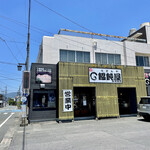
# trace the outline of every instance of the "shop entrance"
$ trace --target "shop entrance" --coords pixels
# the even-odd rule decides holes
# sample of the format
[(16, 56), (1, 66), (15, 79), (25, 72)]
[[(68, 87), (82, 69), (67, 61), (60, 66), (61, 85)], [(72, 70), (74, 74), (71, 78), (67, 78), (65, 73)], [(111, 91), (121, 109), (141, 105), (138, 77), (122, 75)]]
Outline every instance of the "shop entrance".
[(96, 105), (95, 92), (95, 88), (93, 87), (74, 87), (74, 117), (86, 117), (95, 116), (96, 114)]
[(119, 109), (120, 115), (131, 114), (136, 114), (137, 112), (137, 105), (136, 92), (136, 88), (118, 88), (118, 97)]

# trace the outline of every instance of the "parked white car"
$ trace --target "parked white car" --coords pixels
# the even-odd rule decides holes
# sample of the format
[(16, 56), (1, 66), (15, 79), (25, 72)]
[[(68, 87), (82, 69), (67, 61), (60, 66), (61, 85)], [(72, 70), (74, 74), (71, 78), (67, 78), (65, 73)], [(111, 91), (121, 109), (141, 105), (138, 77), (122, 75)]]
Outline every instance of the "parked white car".
[(150, 96), (146, 96), (148, 97), (141, 97), (140, 101), (138, 105), (137, 112), (138, 110), (138, 115), (142, 116), (144, 119), (149, 120), (150, 118)]

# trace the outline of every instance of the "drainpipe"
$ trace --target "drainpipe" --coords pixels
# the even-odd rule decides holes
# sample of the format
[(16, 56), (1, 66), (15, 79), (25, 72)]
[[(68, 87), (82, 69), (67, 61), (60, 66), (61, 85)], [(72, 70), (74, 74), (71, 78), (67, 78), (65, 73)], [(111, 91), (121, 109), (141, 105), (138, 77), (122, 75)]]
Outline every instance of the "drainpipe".
[(127, 57), (126, 48), (126, 44), (124, 40), (123, 44), (123, 48), (124, 58), (124, 66), (128, 65), (127, 64)]

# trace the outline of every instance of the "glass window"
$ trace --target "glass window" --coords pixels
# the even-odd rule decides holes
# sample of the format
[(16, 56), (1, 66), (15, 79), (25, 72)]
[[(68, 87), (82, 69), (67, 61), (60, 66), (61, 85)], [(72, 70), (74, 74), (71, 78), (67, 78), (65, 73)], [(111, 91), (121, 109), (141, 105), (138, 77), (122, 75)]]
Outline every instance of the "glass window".
[(56, 99), (55, 90), (34, 90), (33, 93), (34, 91), (33, 96), (33, 109), (36, 110), (45, 110), (52, 109), (56, 109)]
[(84, 63), (90, 63), (90, 52), (84, 52)]
[(101, 56), (102, 60), (102, 64), (108, 64), (107, 59), (107, 54), (102, 53)]
[(108, 54), (108, 64), (114, 64), (114, 55), (112, 54)]
[(67, 51), (63, 50), (60, 50), (60, 61), (66, 62), (67, 60)]
[(143, 56), (139, 56), (138, 58), (139, 64), (139, 66), (144, 66)]
[(60, 61), (67, 62), (75, 62), (86, 63), (90, 63), (90, 52), (75, 51), (65, 50), (60, 50)]
[(145, 56), (136, 56), (136, 65), (139, 66), (149, 66), (149, 57)]
[(76, 52), (76, 62), (83, 62), (83, 52)]
[(119, 54), (115, 54), (115, 65), (121, 65), (121, 61), (120, 56)]
[(96, 56), (96, 63), (101, 64), (101, 54), (100, 53), (96, 53), (95, 58)]
[(100, 53), (96, 53), (95, 55), (96, 59), (96, 63), (103, 64), (108, 64), (121, 65), (121, 59), (120, 54), (112, 54)]
[(75, 62), (75, 52), (73, 51), (67, 51), (68, 55), (68, 62)]
[(149, 58), (148, 57), (144, 57), (144, 66), (149, 66)]
[(150, 104), (150, 98), (141, 98), (139, 105), (140, 104)]

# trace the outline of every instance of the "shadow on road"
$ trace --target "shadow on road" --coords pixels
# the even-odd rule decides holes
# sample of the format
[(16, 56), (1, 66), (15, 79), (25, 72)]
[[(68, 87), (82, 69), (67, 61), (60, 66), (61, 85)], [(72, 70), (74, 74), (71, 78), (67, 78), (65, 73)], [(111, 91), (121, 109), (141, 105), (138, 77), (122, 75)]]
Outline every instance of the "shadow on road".
[(150, 124), (150, 120), (145, 120), (144, 118), (142, 119), (136, 119), (139, 121), (145, 122), (149, 122)]
[(23, 126), (23, 141), (22, 146), (22, 150), (25, 150), (25, 135), (26, 129), (25, 131), (25, 126)]

